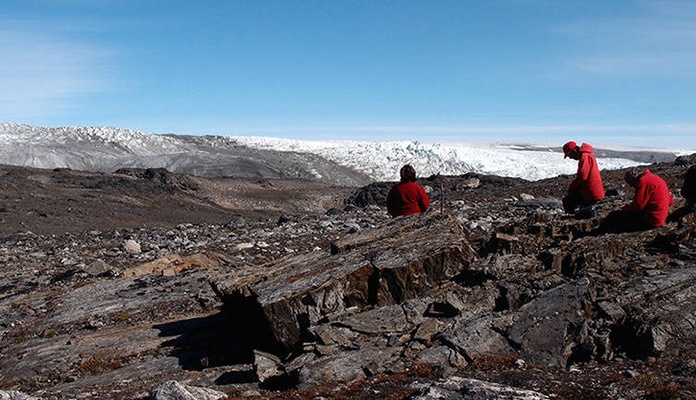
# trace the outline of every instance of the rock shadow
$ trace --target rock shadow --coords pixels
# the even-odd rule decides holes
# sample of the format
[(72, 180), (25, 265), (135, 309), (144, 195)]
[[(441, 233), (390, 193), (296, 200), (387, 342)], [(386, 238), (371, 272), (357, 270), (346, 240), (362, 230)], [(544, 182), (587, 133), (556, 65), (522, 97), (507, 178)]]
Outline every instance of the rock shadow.
[(161, 348), (167, 351), (169, 355), (177, 357), (182, 368), (186, 370), (202, 370), (206, 368), (225, 365), (246, 364), (254, 363), (252, 334), (244, 330), (239, 321), (235, 322), (230, 316), (229, 310), (223, 308), (219, 313), (204, 317), (175, 321), (153, 326), (159, 330), (162, 337), (172, 337), (172, 339), (162, 343)]

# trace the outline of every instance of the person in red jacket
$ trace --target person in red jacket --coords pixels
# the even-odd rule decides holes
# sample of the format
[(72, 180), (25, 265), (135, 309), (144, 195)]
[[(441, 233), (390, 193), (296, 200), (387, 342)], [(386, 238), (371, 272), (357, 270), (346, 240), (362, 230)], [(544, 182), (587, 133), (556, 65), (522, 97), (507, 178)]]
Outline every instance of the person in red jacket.
[(604, 222), (604, 231), (615, 232), (629, 232), (653, 229), (665, 225), (669, 212), (669, 208), (675, 203), (667, 184), (663, 179), (647, 170), (632, 168), (625, 173), (624, 180), (635, 189), (632, 201), (620, 210), (611, 212)]
[(635, 189), (634, 196), (632, 202), (624, 207), (623, 211), (629, 213), (633, 213), (642, 221), (643, 225), (649, 228), (655, 228), (664, 225), (669, 213), (669, 209), (674, 203), (673, 198), (666, 182), (658, 176), (653, 174), (647, 169), (642, 171), (636, 167), (628, 171), (625, 175), (625, 181)]
[(574, 141), (569, 141), (563, 145), (564, 158), (570, 158), (578, 161), (578, 168), (575, 178), (568, 187), (567, 195), (563, 199), (564, 210), (568, 213), (575, 214), (576, 218), (591, 218), (595, 216), (594, 206), (596, 202), (604, 198), (604, 191), (603, 184), (596, 158), (593, 154), (594, 148), (590, 145), (584, 142), (580, 147)]
[(416, 179), (416, 170), (410, 165), (404, 165), (400, 171), (400, 182), (392, 187), (388, 193), (387, 198), (387, 211), (392, 217), (405, 216), (423, 213), (429, 209), (429, 198), (424, 189), (419, 185), (415, 183)]

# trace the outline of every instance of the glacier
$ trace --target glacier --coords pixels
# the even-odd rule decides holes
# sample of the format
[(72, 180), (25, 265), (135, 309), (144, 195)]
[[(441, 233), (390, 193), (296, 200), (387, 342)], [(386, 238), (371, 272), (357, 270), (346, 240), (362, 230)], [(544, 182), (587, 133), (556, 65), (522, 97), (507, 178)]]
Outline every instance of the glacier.
[[(339, 140), (305, 140), (260, 136), (219, 135), (197, 136), (171, 134), (161, 135), (114, 127), (45, 127), (14, 123), (0, 123), (0, 163), (41, 168), (69, 168), (96, 171), (110, 171), (124, 167), (161, 167), (176, 172), (215, 176), (323, 179), (342, 184), (358, 185), (370, 181), (398, 181), (398, 170), (405, 164), (412, 164), (420, 176), (441, 175), (459, 175), (471, 172), (482, 174), (538, 180), (565, 174), (574, 174), (577, 168), (577, 161), (562, 158), (561, 143), (555, 144), (476, 142), (367, 141)], [(648, 163), (657, 154), (660, 161), (676, 158), (676, 153), (664, 150), (608, 151), (596, 149), (599, 167), (604, 170), (619, 169)], [(350, 171), (357, 171), (361, 177), (357, 179), (348, 178)], [(644, 156), (649, 152), (651, 159)]]

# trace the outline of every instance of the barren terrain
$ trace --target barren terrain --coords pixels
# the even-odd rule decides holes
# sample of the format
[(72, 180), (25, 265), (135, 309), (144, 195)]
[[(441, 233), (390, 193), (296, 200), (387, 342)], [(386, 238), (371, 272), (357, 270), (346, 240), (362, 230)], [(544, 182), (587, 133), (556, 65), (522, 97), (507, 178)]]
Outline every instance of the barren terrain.
[(37, 234), (56, 234), (94, 229), (103, 230), (140, 227), (169, 227), (184, 223), (222, 224), (239, 215), (254, 221), (276, 219), (283, 214), (320, 213), (332, 207), (342, 207), (343, 200), (353, 189), (334, 186), (316, 181), (301, 180), (245, 179), (226, 178), (210, 179), (188, 175), (175, 174), (159, 169), (142, 170), (125, 168), (115, 173), (99, 173), (60, 169), (52, 170), (7, 166), (0, 168), (0, 236), (28, 230)]
[[(447, 305), (442, 315), (418, 322), (415, 330), (396, 331), (397, 321), (386, 321), (387, 331), (358, 329), (347, 342), (334, 344), (352, 323), (341, 318), (359, 317), (355, 306), (320, 315), (300, 336), (300, 343), (281, 350), (265, 331), (245, 330), (258, 316), (241, 320), (232, 306), (246, 304), (239, 294), (256, 290), (302, 257), (321, 261), (337, 248), (364, 246), (371, 258), (400, 245), (399, 237), (412, 222), (391, 221), (382, 203), (390, 183), (376, 183), (362, 188), (338, 187), (314, 181), (253, 179), (209, 179), (153, 170), (125, 169), (116, 173), (90, 173), (65, 169), (47, 170), (5, 166), (0, 168), (0, 260), (4, 272), (0, 285), (0, 390), (21, 392), (48, 399), (87, 398), (146, 399), (165, 381), (174, 380), (194, 386), (211, 388), (232, 398), (306, 399), (437, 398), (422, 385), (456, 376), (493, 382), (558, 399), (696, 399), (696, 336), (673, 322), (665, 347), (637, 348), (637, 332), (621, 332), (623, 321), (611, 321), (608, 303), (621, 296), (611, 289), (632, 282), (695, 269), (694, 219), (685, 218), (657, 231), (596, 237), (589, 235), (607, 213), (630, 199), (631, 191), (622, 182), (623, 170), (603, 173), (609, 198), (600, 204), (597, 219), (582, 221), (563, 215), (551, 201), (562, 197), (571, 175), (536, 182), (471, 174), (464, 176), (435, 176), (419, 180), (431, 193), (433, 218), (417, 228), (427, 232), (439, 223), (445, 233), (459, 232), (475, 253), (466, 270), (445, 278), (432, 290), (396, 303)], [(580, 350), (586, 343), (568, 333), (568, 345), (574, 344), (573, 355), (558, 354), (564, 365), (544, 364), (522, 343), (514, 356), (471, 351), (454, 345), (459, 316), (490, 303), (489, 314), (500, 317), (524, 315), (525, 305), (554, 287), (590, 281), (592, 304), (586, 304), (588, 337), (600, 338), (602, 329), (613, 327), (609, 348)], [(675, 210), (684, 204), (678, 194), (686, 166), (663, 163), (648, 167), (665, 178), (676, 197)], [(346, 370), (330, 370), (322, 361), (374, 348), (388, 351), (375, 358), (366, 354), (355, 371), (346, 372), (353, 361), (342, 361)], [(267, 351), (281, 358), (283, 373), (267, 378), (258, 358)], [(418, 242), (425, 258), (430, 246), (451, 245), (441, 236)], [(656, 293), (652, 303), (667, 304), (665, 297), (691, 296), (684, 292)], [(449, 349), (451, 360), (423, 356), (433, 349)], [(372, 301), (360, 311), (387, 309), (389, 304)], [(233, 286), (234, 294), (226, 297), (222, 282)], [(300, 374), (301, 378), (288, 372), (301, 363)], [(621, 302), (626, 312), (640, 313)], [(317, 380), (318, 373), (336, 373)]]

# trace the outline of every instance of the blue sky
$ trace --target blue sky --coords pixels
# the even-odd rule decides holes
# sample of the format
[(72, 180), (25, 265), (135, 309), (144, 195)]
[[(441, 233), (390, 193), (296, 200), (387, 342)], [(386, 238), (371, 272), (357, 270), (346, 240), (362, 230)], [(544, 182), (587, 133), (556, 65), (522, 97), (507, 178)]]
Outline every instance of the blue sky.
[(597, 144), (696, 149), (696, 1), (409, 0), (247, 0), (3, 0), (0, 17), (0, 121), (50, 126), (114, 126), (154, 133), (256, 135), (309, 139), (457, 141), (508, 140), (561, 144), (569, 139)]

